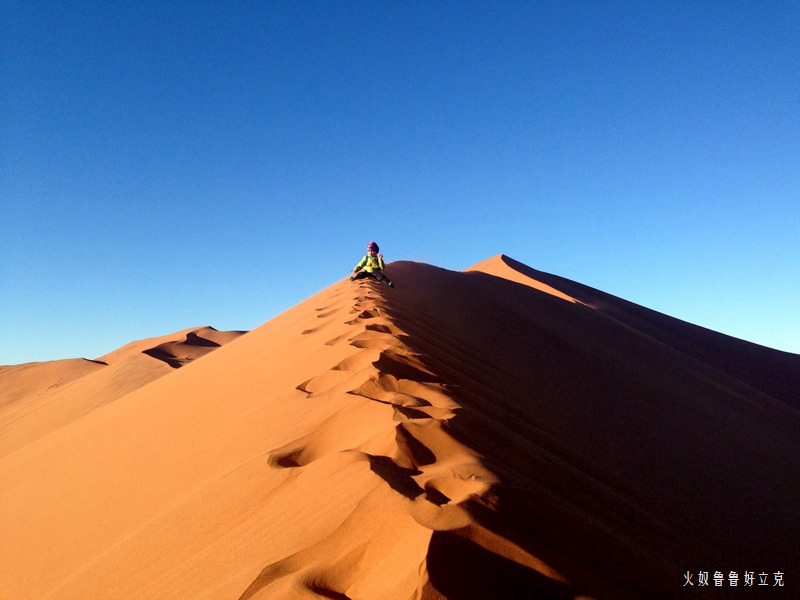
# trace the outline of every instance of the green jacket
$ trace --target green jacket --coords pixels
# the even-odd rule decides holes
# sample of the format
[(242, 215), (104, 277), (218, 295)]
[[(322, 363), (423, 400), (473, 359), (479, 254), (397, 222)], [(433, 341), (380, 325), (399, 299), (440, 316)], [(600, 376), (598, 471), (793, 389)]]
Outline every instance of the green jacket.
[(359, 271), (363, 269), (370, 273), (383, 270), (385, 266), (383, 259), (377, 256), (373, 257), (368, 255), (363, 257), (361, 261), (355, 266), (355, 271)]

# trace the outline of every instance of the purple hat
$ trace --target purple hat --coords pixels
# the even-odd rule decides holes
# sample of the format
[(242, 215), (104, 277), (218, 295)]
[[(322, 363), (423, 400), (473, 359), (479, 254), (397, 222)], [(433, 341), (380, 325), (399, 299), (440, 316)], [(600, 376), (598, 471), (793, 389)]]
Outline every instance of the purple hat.
[(367, 244), (366, 248), (369, 252), (371, 250), (377, 252), (379, 251), (379, 247), (377, 243), (375, 241), (371, 241)]

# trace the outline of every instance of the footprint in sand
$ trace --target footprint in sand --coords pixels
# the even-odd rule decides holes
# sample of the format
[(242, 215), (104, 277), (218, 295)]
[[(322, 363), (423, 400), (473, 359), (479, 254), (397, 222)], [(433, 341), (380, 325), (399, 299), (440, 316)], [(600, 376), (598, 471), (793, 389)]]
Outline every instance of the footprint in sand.
[(324, 323), (316, 327), (304, 330), (301, 333), (301, 335), (306, 335), (315, 333), (319, 331), (329, 325), (329, 323)]

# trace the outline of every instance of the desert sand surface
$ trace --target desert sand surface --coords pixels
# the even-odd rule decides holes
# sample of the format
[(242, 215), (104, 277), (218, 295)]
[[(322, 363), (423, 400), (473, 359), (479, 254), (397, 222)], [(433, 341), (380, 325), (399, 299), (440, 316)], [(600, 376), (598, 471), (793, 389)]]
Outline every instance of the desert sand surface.
[[(387, 265), (395, 289), (369, 281), (340, 281), (249, 333), (193, 330), (128, 345), (93, 362), (80, 359), (1, 368), (0, 538), (3, 542), (0, 599), (299, 599), (406, 600), (514, 598), (670, 598), (687, 596), (684, 573), (711, 572), (740, 573), (739, 589), (723, 589), (715, 597), (744, 593), (744, 572), (768, 573), (770, 586), (763, 597), (797, 597), (800, 554), (800, 357), (738, 340), (672, 318), (498, 255), (460, 273), (413, 261)], [(772, 586), (775, 571), (785, 574), (784, 587)]]
[(134, 390), (202, 356), (244, 334), (242, 330), (221, 332), (208, 326), (180, 331), (169, 335), (132, 342), (112, 352), (93, 360), (83, 359), (68, 359), (0, 367), (0, 439), (0, 457)]

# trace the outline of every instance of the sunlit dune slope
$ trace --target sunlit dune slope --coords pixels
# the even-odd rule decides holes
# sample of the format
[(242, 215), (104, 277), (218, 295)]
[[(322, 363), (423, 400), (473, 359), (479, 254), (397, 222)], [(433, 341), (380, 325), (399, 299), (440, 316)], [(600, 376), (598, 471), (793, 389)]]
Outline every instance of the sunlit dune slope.
[(3, 434), (0, 440), (0, 456), (8, 453), (148, 383), (238, 337), (244, 333), (240, 331), (220, 332), (210, 326), (184, 330), (169, 335), (132, 342), (95, 360), (70, 359), (0, 367), (0, 426)]
[[(66, 422), (54, 412), (49, 430), (0, 459), (0, 536), (14, 551), (0, 564), (1, 598), (383, 599), (649, 598), (681, 596), (686, 571), (783, 571), (788, 575), (800, 560), (800, 416), (795, 405), (800, 358), (715, 334), (555, 276), (543, 274), (501, 255), (460, 273), (408, 261), (386, 267), (396, 289), (369, 282), (339, 282), (235, 341), (177, 370), (163, 360), (182, 356), (168, 339), (152, 345), (168, 372)], [(103, 373), (100, 369), (63, 386), (64, 401), (80, 403), (85, 393), (77, 385)], [(788, 576), (787, 587), (770, 589), (771, 598), (798, 591)], [(133, 356), (154, 360), (139, 347)], [(43, 421), (54, 406), (41, 407)]]

